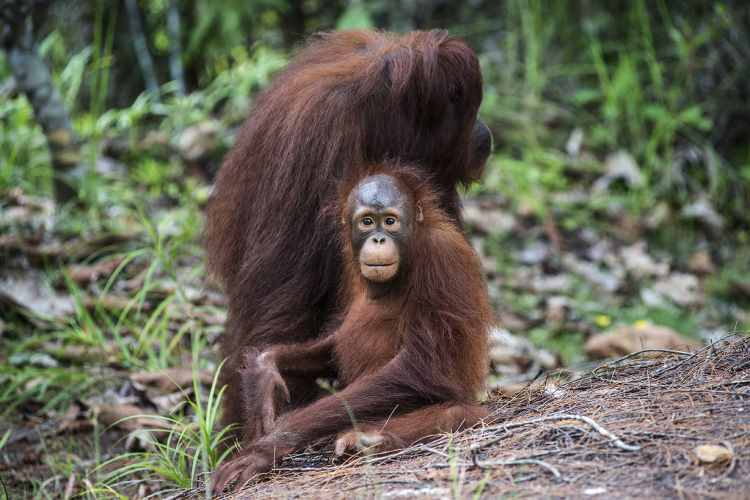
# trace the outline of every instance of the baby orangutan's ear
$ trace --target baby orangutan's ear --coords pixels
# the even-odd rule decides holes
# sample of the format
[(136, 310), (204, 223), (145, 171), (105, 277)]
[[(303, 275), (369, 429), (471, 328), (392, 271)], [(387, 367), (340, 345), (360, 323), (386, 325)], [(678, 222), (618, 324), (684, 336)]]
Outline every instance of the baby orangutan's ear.
[(424, 219), (423, 211), (421, 202), (417, 202), (416, 205), (416, 221), (421, 223)]

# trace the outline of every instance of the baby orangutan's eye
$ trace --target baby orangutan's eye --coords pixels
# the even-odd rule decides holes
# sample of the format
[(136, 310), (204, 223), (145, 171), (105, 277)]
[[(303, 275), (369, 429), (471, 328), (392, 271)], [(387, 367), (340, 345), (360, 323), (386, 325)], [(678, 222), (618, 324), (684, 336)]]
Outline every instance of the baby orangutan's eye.
[(363, 217), (361, 220), (362, 225), (366, 226), (370, 226), (374, 224), (374, 219), (371, 217)]
[(391, 226), (395, 224), (396, 223), (396, 219), (393, 217), (388, 217), (385, 219), (385, 223), (387, 226)]

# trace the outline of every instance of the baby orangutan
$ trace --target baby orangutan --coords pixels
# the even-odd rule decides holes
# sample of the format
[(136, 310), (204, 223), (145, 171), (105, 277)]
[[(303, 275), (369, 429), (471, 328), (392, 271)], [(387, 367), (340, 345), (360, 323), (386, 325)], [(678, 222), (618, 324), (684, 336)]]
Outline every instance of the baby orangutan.
[[(486, 414), (478, 403), (487, 370), (487, 335), (492, 317), (478, 258), (458, 227), (436, 204), (439, 197), (416, 169), (393, 165), (370, 168), (367, 175), (347, 184), (340, 197), (342, 227), (340, 232), (346, 271), (339, 297), (345, 308), (338, 327), (320, 339), (306, 343), (273, 346), (258, 356), (248, 355), (245, 369), (263, 389), (262, 427), (271, 432), (244, 447), (237, 456), (220, 467), (214, 477), (215, 491), (219, 491), (236, 478), (239, 486), (258, 473), (270, 470), (281, 458), (321, 438), (336, 435), (335, 450), (338, 455), (353, 452), (365, 445), (379, 451), (403, 447), (433, 434), (473, 425)], [(283, 378), (288, 375), (337, 376), (344, 389), (276, 418), (278, 408), (289, 395)]]

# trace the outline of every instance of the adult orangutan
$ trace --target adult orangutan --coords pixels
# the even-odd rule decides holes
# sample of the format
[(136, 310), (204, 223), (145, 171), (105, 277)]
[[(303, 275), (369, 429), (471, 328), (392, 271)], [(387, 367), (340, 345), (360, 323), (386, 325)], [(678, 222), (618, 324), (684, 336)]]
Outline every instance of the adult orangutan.
[[(269, 431), (256, 375), (246, 369), (247, 361), (272, 344), (297, 342), (317, 338), (336, 310), (336, 290), (344, 269), (337, 246), (337, 219), (323, 208), (336, 200), (336, 183), (347, 176), (356, 175), (365, 163), (393, 159), (410, 162), (433, 175), (438, 207), (460, 225), (457, 185), (479, 178), (490, 149), (491, 133), (476, 117), (482, 94), (481, 72), (474, 52), (465, 43), (441, 31), (417, 32), (401, 35), (364, 31), (321, 34), (315, 37), (259, 97), (218, 174), (208, 208), (206, 237), (209, 269), (223, 283), (230, 307), (221, 350), (227, 361), (222, 371), (222, 383), (227, 384), (223, 416), (225, 424), (239, 423), (239, 439), (246, 443)], [(314, 378), (302, 374), (286, 379), (291, 409), (308, 403), (319, 395)]]
[(345, 274), (340, 297), (347, 307), (336, 330), (308, 343), (272, 345), (258, 356), (246, 357), (246, 368), (256, 375), (268, 409), (277, 406), (279, 395), (288, 395), (284, 379), (290, 376), (319, 377), (335, 370), (343, 387), (340, 391), (278, 417), (270, 432), (242, 449), (237, 457), (220, 467), (214, 479), (217, 493), (235, 478), (240, 485), (255, 474), (269, 470), (280, 458), (322, 437), (338, 434), (335, 447), (339, 455), (365, 444), (381, 450), (399, 448), (430, 435), (475, 424), (485, 413), (478, 403), (487, 369), (487, 336), (492, 316), (478, 258), (449, 214), (439, 208), (440, 196), (421, 180), (419, 171), (392, 165), (375, 169), (341, 197), (342, 227), (340, 231)]

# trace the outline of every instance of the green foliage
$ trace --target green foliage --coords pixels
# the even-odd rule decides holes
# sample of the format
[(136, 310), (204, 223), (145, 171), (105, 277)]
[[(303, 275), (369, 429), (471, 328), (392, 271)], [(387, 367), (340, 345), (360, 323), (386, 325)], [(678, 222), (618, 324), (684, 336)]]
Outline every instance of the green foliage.
[(29, 192), (51, 192), (51, 175), (49, 155), (44, 136), (35, 121), (31, 107), (24, 99), (0, 99), (0, 190), (18, 186)]
[[(218, 429), (219, 415), (224, 389), (218, 387), (219, 368), (216, 372), (208, 394), (204, 395), (198, 379), (198, 373), (194, 373), (193, 396), (187, 398), (190, 417), (179, 415), (172, 417), (150, 417), (160, 419), (171, 428), (166, 439), (152, 441), (153, 451), (137, 452), (120, 455), (101, 464), (94, 473), (101, 471), (101, 480), (91, 489), (90, 494), (115, 493), (120, 483), (125, 483), (133, 477), (139, 477), (158, 482), (160, 491), (170, 488), (188, 489), (197, 487), (203, 482), (207, 497), (211, 495), (206, 475), (215, 469), (235, 448), (225, 444), (230, 435), (231, 428)], [(193, 367), (199, 366), (199, 354), (202, 347), (199, 342), (194, 342), (193, 359)]]
[[(689, 203), (699, 193), (707, 193), (718, 210), (736, 214), (746, 209), (750, 183), (732, 183), (744, 175), (749, 151), (745, 150), (734, 166), (726, 165), (714, 148), (714, 116), (727, 111), (717, 111), (713, 96), (702, 93), (696, 82), (700, 74), (712, 71), (708, 55), (719, 60), (719, 52), (739, 20), (725, 14), (732, 9), (724, 2), (715, 5), (711, 17), (687, 17), (670, 2), (629, 2), (622, 12), (594, 5), (580, 22), (568, 13), (573, 6), (568, 2), (505, 2), (503, 29), (495, 35), (498, 52), (487, 51), (481, 54), (486, 84), (482, 113), (494, 126), (500, 154), (493, 163), (485, 182), (489, 190), (500, 190), (522, 205), (530, 204), (542, 216), (551, 208), (567, 210), (553, 203), (554, 193), (567, 191), (569, 174), (579, 172), (589, 181), (594, 181), (598, 163), (609, 153), (623, 149), (634, 156), (647, 183), (640, 187), (630, 187), (631, 192), (641, 192), (628, 202), (636, 215), (648, 212), (660, 198), (681, 205)], [(588, 157), (562, 150), (566, 141), (576, 127), (583, 132), (582, 150)], [(679, 170), (687, 151), (702, 151), (701, 169)], [(731, 76), (743, 70), (726, 68)], [(723, 174), (715, 175), (719, 163)], [(588, 164), (581, 172), (581, 160)], [(544, 161), (553, 156), (559, 161)]]
[(336, 25), (336, 29), (340, 30), (357, 29), (369, 29), (374, 27), (370, 13), (365, 3), (361, 0), (351, 0), (347, 8), (339, 19)]

